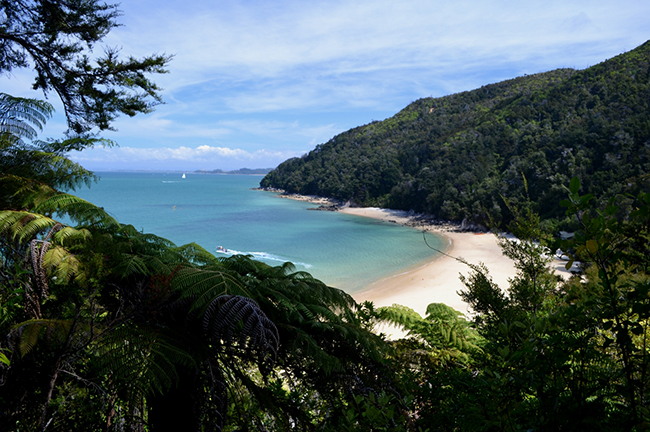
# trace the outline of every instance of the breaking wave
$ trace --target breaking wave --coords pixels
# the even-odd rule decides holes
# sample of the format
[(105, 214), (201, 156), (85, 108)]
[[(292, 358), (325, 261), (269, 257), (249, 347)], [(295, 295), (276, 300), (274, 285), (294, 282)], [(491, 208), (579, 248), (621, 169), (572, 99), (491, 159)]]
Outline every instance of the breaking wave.
[(307, 263), (297, 262), (291, 260), (280, 256), (271, 254), (266, 252), (245, 252), (228, 249), (222, 248), (224, 249), (217, 248), (216, 252), (227, 256), (240, 255), (249, 255), (258, 260), (274, 261), (281, 262), (291, 262), (297, 266), (301, 266), (305, 268), (310, 268), (313, 266)]

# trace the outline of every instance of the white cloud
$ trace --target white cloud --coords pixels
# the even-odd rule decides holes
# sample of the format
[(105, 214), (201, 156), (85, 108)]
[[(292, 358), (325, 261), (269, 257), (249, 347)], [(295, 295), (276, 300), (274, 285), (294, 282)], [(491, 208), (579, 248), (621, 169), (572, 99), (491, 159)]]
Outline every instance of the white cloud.
[(147, 148), (120, 147), (87, 149), (79, 153), (70, 154), (70, 158), (75, 161), (90, 169), (97, 170), (119, 165), (131, 168), (148, 169), (189, 169), (189, 167), (206, 167), (226, 169), (233, 169), (245, 166), (254, 168), (263, 167), (270, 167), (269, 163), (276, 165), (289, 158), (301, 155), (305, 152), (276, 151), (263, 149), (251, 152), (237, 148), (217, 147), (202, 145), (194, 148), (183, 146), (176, 148), (163, 147)]
[(139, 116), (134, 118), (121, 118), (115, 124), (116, 132), (107, 131), (102, 135), (119, 140), (120, 136), (127, 135), (131, 137), (149, 138), (159, 136), (163, 136), (168, 140), (180, 138), (203, 138), (215, 140), (220, 139), (230, 134), (231, 130), (227, 128), (202, 122), (182, 121), (174, 117), (174, 114), (162, 114), (157, 112), (152, 114)]
[[(256, 154), (269, 160), (328, 140), (333, 134), (369, 121), (392, 115), (417, 98), (449, 94), (514, 77), (563, 67), (584, 68), (640, 45), (650, 36), (650, 3), (633, 0), (531, 0), (526, 2), (511, 0), (329, 0), (314, 2), (295, 0), (276, 2), (256, 0), (185, 1), (169, 0), (140, 0), (122, 3), (124, 26), (112, 30), (106, 41), (108, 45), (122, 47), (124, 54), (139, 57), (157, 52), (175, 54), (167, 75), (152, 77), (163, 89), (164, 104), (154, 114), (120, 119), (115, 125), (120, 132), (104, 134), (127, 147), (104, 154), (117, 164), (137, 163), (137, 158), (152, 157), (148, 160), (170, 161), (175, 147), (185, 146), (172, 160), (186, 161), (204, 158), (251, 158)], [(9, 81), (6, 91), (29, 86), (31, 79), (22, 74)], [(238, 149), (246, 153), (219, 153), (217, 149)], [(123, 150), (148, 148), (148, 154)], [(201, 153), (203, 145), (212, 149)]]
[[(287, 73), (306, 73), (301, 68), (316, 67), (307, 74), (352, 73), (361, 70), (391, 68), (398, 64), (409, 64), (421, 67), (438, 67), (440, 61), (458, 58), (464, 52), (467, 59), (479, 55), (493, 58), (498, 54), (512, 60), (538, 55), (540, 48), (551, 46), (558, 48), (578, 43), (635, 37), (629, 35), (629, 19), (650, 11), (650, 6), (627, 0), (615, 5), (608, 1), (583, 2), (549, 1), (518, 2), (508, 1), (368, 1), (261, 3), (221, 2), (218, 7), (210, 8), (183, 4), (182, 10), (173, 3), (161, 4), (159, 14), (140, 14), (132, 19), (142, 24), (130, 27), (128, 31), (137, 32), (143, 27), (157, 30), (147, 38), (136, 39), (144, 51), (163, 46), (177, 56), (172, 68), (174, 77), (167, 81), (171, 89), (208, 80), (232, 80), (286, 77)], [(585, 52), (584, 56), (592, 56), (594, 52)], [(173, 19), (164, 18), (173, 14)]]
[[(608, 1), (471, 1), (356, 1), (302, 2), (294, 1), (279, 3), (224, 1), (215, 6), (210, 3), (159, 2), (148, 14), (125, 11), (125, 18), (134, 22), (124, 29), (122, 41), (136, 44), (137, 50), (146, 53), (163, 47), (177, 56), (170, 66), (172, 74), (158, 80), (174, 99), (190, 88), (194, 101), (183, 100), (184, 104), (219, 107), (220, 112), (243, 113), (269, 113), (295, 110), (328, 111), (342, 108), (398, 110), (408, 101), (424, 96), (440, 96), (523, 74), (540, 72), (560, 67), (587, 67), (621, 51), (615, 47), (631, 48), (644, 41), (638, 28), (650, 30), (650, 24), (638, 20), (650, 6), (629, 0), (615, 5)], [(143, 27), (151, 30), (143, 36), (139, 33)]]

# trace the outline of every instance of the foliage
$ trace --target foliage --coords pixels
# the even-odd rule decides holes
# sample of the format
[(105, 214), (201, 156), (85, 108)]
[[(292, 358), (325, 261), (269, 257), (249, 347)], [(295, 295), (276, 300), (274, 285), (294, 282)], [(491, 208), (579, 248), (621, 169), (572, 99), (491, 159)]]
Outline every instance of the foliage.
[[(66, 192), (93, 181), (94, 175), (68, 159), (67, 152), (106, 142), (87, 134), (92, 128), (107, 129), (118, 113), (147, 112), (158, 100), (157, 89), (143, 74), (161, 71), (169, 58), (162, 56), (120, 62), (112, 49), (94, 65), (85, 55), (116, 25), (117, 7), (90, 0), (0, 2), (0, 70), (33, 66), (38, 76), (34, 87), (56, 92), (63, 100), (71, 131), (82, 134), (60, 141), (37, 141), (37, 133), (53, 112), (50, 104), (0, 93), (0, 430), (162, 431), (173, 430), (473, 431), (642, 430), (650, 429), (648, 335), (650, 317), (648, 151), (648, 45), (581, 72), (562, 70), (517, 79), (444, 98), (418, 100), (394, 117), (343, 133), (303, 158), (288, 161), (266, 177), (262, 184), (371, 204), (428, 211), (449, 219), (471, 218), (506, 222), (517, 239), (501, 238), (502, 251), (515, 262), (517, 272), (505, 290), (496, 285), (483, 264), (470, 264), (462, 296), (472, 309), (471, 322), (446, 305), (430, 304), (424, 317), (400, 305), (375, 310), (373, 303), (357, 304), (350, 295), (326, 285), (289, 264), (273, 267), (244, 256), (217, 258), (194, 243), (182, 246), (117, 221), (101, 208)], [(581, 265), (585, 272), (563, 282), (548, 269), (552, 250), (560, 249)], [(409, 338), (388, 342), (370, 331), (383, 320), (406, 328)], [(570, 226), (576, 231), (573, 240), (552, 240), (543, 235), (545, 226)], [(568, 191), (564, 214), (553, 204)]]
[[(470, 264), (462, 296), (474, 311), (470, 321), (442, 303), (429, 305), (425, 318), (400, 305), (375, 310), (371, 303), (357, 304), (348, 294), (327, 286), (289, 263), (273, 267), (244, 256), (217, 258), (194, 243), (182, 246), (116, 221), (103, 209), (31, 177), (28, 171), (2, 190), (4, 199), (15, 207), (0, 210), (0, 330), (4, 336), (0, 351), (0, 428), (16, 430), (204, 430), (364, 430), (391, 431), (646, 430), (649, 423), (647, 334), (650, 315), (650, 281), (647, 256), (641, 252), (650, 234), (650, 194), (622, 195), (599, 207), (593, 195), (580, 195), (580, 180), (571, 180), (563, 207), (578, 228), (572, 241), (546, 239), (532, 201), (503, 200), (514, 218), (509, 227), (517, 238), (501, 238), (502, 252), (514, 261), (517, 272), (505, 290), (493, 283), (484, 264)], [(548, 269), (550, 250), (561, 249), (585, 267), (584, 274), (562, 282)], [(408, 338), (389, 343), (370, 331), (381, 320), (397, 324), (408, 330)], [(25, 146), (26, 137), (7, 133), (13, 146)], [(42, 160), (65, 156), (41, 151)], [(48, 168), (36, 173), (47, 179)], [(82, 170), (76, 179), (85, 180)]]
[[(647, 337), (650, 300), (646, 259), (633, 251), (636, 244), (647, 237), (650, 224), (650, 195), (621, 196), (602, 207), (595, 207), (596, 199), (591, 195), (580, 195), (580, 182), (573, 178), (568, 189), (569, 199), (563, 201), (567, 214), (581, 227), (572, 240), (545, 240), (541, 234), (537, 214), (512, 208), (518, 217), (511, 226), (520, 236), (518, 240), (502, 239), (503, 252), (514, 260), (518, 273), (504, 290), (494, 283), (483, 265), (470, 265), (470, 275), (463, 278), (466, 288), (461, 294), (473, 311), (472, 324), (481, 337), (480, 350), (475, 350), (462, 361), (440, 364), (429, 360), (438, 351), (411, 339), (394, 342), (403, 381), (411, 384), (408, 392), (414, 396), (414, 408), (418, 414), (416, 426), (433, 430), (509, 431), (528, 430), (593, 430), (612, 431), (648, 430), (648, 360)], [(582, 264), (585, 273), (562, 282), (547, 268), (549, 249), (561, 248)]]
[(109, 141), (96, 138), (71, 138), (61, 141), (50, 140), (46, 142), (35, 140), (37, 134), (51, 115), (54, 109), (48, 103), (32, 99), (18, 98), (0, 92), (0, 208), (22, 208), (26, 199), (35, 199), (34, 194), (48, 195), (49, 188), (58, 188), (73, 189), (85, 184), (89, 186), (96, 177), (86, 169), (68, 159), (66, 155), (69, 151), (98, 144), (111, 145)]
[(116, 6), (93, 0), (71, 0), (57, 1), (35, 0), (2, 0), (0, 4), (0, 73), (9, 73), (18, 68), (32, 68), (37, 75), (32, 88), (56, 93), (63, 103), (70, 130), (76, 134), (85, 133), (96, 127), (102, 130), (111, 128), (111, 123), (120, 113), (132, 116), (139, 112), (147, 113), (160, 101), (159, 88), (145, 76), (150, 73), (163, 73), (170, 57), (163, 55), (154, 55), (139, 60), (131, 57), (127, 60), (121, 60), (117, 49), (104, 48), (104, 55), (93, 60), (89, 56), (98, 50), (97, 44), (113, 29), (119, 25), (116, 20), (120, 13)]
[(471, 328), (461, 313), (442, 303), (432, 303), (427, 306), (426, 317), (422, 318), (417, 312), (405, 306), (395, 305), (378, 309), (378, 317), (383, 321), (400, 326), (407, 331), (407, 336), (414, 339), (420, 346), (419, 350), (427, 351), (431, 357), (430, 361), (443, 364), (447, 362), (467, 362), (471, 353), (480, 351), (481, 339)]
[[(103, 209), (73, 195), (56, 190), (55, 186), (76, 185), (94, 178), (83, 168), (68, 176), (59, 167), (72, 165), (58, 147), (25, 141), (50, 107), (33, 100), (6, 97), (13, 107), (5, 113), (33, 111), (33, 115), (20, 117), (3, 131), (6, 137), (2, 197), (6, 206), (0, 212), (0, 330), (3, 335), (0, 360), (0, 400), (3, 412), (0, 428), (24, 431), (53, 429), (118, 430), (126, 426), (136, 430), (224, 430), (227, 412), (231, 412), (230, 427), (269, 427), (304, 430), (331, 425), (353, 406), (370, 412), (374, 405), (403, 413), (406, 409), (383, 355), (384, 343), (367, 329), (374, 312), (362, 310), (347, 293), (327, 286), (289, 263), (275, 268), (242, 256), (218, 259), (194, 243), (178, 247), (169, 241), (118, 222)], [(43, 162), (25, 167), (13, 162), (17, 159)], [(381, 400), (360, 402), (371, 394), (386, 394)], [(350, 427), (367, 424), (366, 418), (351, 420)]]
[(570, 179), (577, 176), (585, 187), (605, 201), (619, 193), (628, 185), (647, 192), (643, 179), (650, 171), (650, 122), (648, 104), (650, 97), (650, 41), (634, 50), (582, 71), (563, 69), (522, 77), (443, 97), (418, 99), (392, 117), (341, 133), (302, 157), (285, 161), (262, 180), (261, 186), (284, 189), (289, 192), (330, 197), (363, 205), (409, 210), (431, 214), (442, 219), (460, 221), (466, 218), (486, 225), (490, 222), (507, 224), (515, 218), (501, 197), (507, 198), (512, 208), (530, 199), (534, 210), (544, 220), (554, 218), (566, 225), (571, 223), (557, 205)]

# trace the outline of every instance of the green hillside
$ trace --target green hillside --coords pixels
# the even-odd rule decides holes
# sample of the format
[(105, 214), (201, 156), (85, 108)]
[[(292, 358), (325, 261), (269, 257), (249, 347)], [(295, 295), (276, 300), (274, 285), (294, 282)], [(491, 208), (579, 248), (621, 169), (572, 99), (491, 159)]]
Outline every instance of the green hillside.
[(293, 193), (310, 194), (352, 200), (358, 204), (426, 212), (447, 220), (471, 219), (480, 222), (491, 218), (497, 222), (511, 219), (502, 197), (514, 202), (525, 198), (528, 183), (528, 195), (543, 218), (560, 217), (562, 210), (557, 204), (565, 194), (563, 187), (576, 175), (586, 191), (605, 197), (641, 187), (650, 169), (650, 40), (634, 50), (582, 71), (563, 69), (522, 77), (439, 98), (423, 98), (412, 103), (393, 117), (349, 130), (320, 145), (303, 157), (287, 160), (263, 179), (260, 186), (281, 188)]

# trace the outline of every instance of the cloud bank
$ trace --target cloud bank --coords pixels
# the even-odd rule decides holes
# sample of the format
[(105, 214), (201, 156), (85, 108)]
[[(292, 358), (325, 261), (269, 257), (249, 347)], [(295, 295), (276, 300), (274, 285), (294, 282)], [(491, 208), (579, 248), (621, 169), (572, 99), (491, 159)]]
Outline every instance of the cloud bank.
[(261, 150), (250, 152), (242, 149), (202, 145), (194, 148), (183, 146), (173, 148), (165, 147), (143, 148), (119, 147), (90, 149), (71, 155), (71, 159), (92, 170), (99, 171), (108, 171), (118, 169), (147, 170), (183, 170), (190, 171), (202, 169), (209, 170), (219, 169), (232, 170), (247, 167), (260, 168), (258, 167), (272, 168), (288, 158), (301, 156), (305, 152), (292, 152)]

